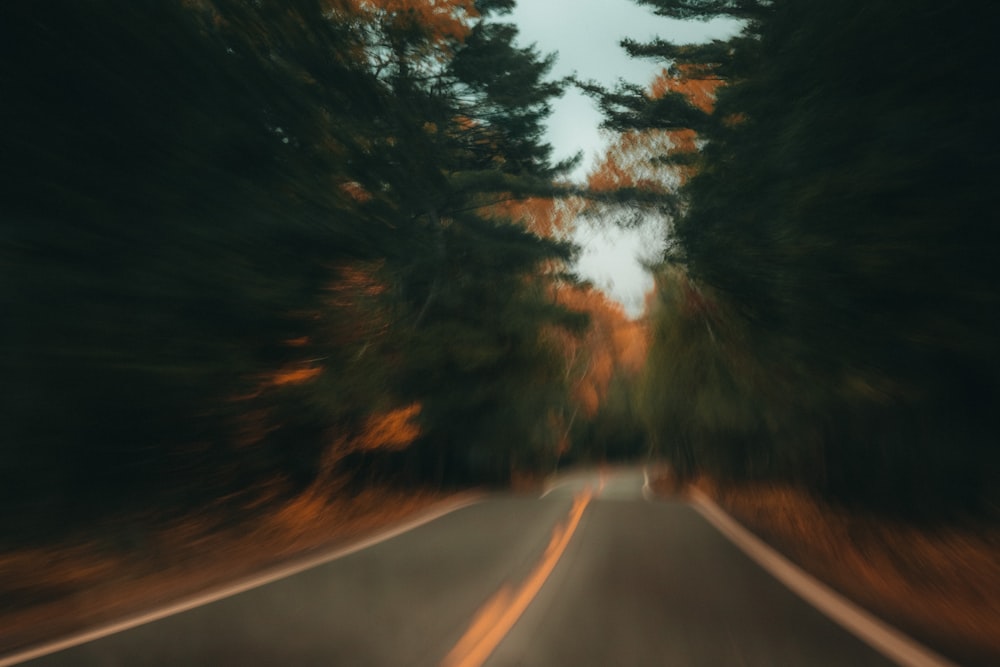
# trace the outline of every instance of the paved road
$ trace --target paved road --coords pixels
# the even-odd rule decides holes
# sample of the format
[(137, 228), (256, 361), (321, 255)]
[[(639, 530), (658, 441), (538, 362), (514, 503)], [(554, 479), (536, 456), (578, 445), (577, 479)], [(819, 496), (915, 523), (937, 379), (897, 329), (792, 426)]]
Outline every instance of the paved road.
[(814, 609), (753, 563), (686, 503), (643, 500), (641, 468), (568, 478), (542, 498), (504, 495), (491, 497), (370, 547), (293, 576), (191, 610), (30, 661), (29, 665), (317, 665), (346, 667), (428, 665), (620, 666), (635, 665), (708, 666), (879, 666), (893, 664)]

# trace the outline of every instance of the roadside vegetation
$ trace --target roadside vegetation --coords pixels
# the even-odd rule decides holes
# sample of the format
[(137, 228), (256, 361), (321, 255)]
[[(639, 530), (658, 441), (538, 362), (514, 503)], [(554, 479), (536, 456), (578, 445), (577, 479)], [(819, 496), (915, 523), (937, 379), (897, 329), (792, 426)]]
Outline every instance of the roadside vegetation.
[(826, 503), (793, 486), (756, 482), (720, 484), (706, 478), (693, 482), (696, 487), (713, 497), (726, 511), (808, 572), (896, 627), (964, 665), (992, 665), (1000, 655), (1000, 608), (995, 591), (1000, 590), (1000, 527), (978, 523), (958, 523), (929, 530), (906, 521), (892, 520)]
[(666, 493), (693, 483), (803, 566), (866, 606), (932, 642), (991, 665), (999, 655), (1000, 540), (1000, 455), (995, 424), (1000, 391), (1000, 275), (996, 258), (1000, 134), (992, 120), (1000, 106), (986, 45), (998, 12), (986, 3), (792, 0), (756, 1), (638, 0), (660, 16), (701, 20), (724, 17), (742, 22), (742, 32), (729, 41), (695, 45), (624, 40), (629, 54), (663, 63), (662, 74), (647, 86), (624, 82), (614, 90), (583, 84), (604, 109), (607, 127), (622, 134), (601, 181), (642, 193), (620, 218), (627, 223), (638, 211), (661, 216), (666, 250), (655, 268), (656, 288), (649, 311), (650, 353), (638, 391), (639, 410), (655, 450), (669, 460), (672, 474), (659, 483)]
[(110, 517), (135, 514), (169, 520), (209, 506), (239, 518), (313, 488), (356, 489), (374, 485), (444, 488), (509, 481), (513, 474), (553, 467), (573, 413), (569, 387), (586, 375), (590, 352), (574, 341), (587, 335), (591, 290), (568, 271), (575, 249), (564, 237), (574, 202), (560, 176), (571, 164), (553, 164), (541, 133), (550, 102), (568, 83), (547, 78), (553, 57), (515, 44), (516, 28), (502, 19), (513, 3), (506, 0), (449, 3), (292, 0), (256, 3), (225, 0), (142, 2), (102, 1), (84, 8), (73, 2), (13, 4), (0, 11), (4, 116), (0, 193), (0, 289), (4, 443), (0, 458), (0, 545), (8, 547), (54, 539)]
[(681, 476), (705, 472), (721, 480), (779, 480), (801, 486), (831, 501), (911, 520), (944, 521), (963, 516), (998, 518), (1000, 465), (994, 417), (1000, 407), (1000, 358), (994, 346), (1000, 332), (1000, 265), (995, 261), (999, 132), (991, 119), (1000, 106), (987, 54), (994, 9), (982, 3), (858, 1), (827, 3), (800, 0), (717, 2), (642, 0), (654, 13), (679, 18), (727, 17), (743, 21), (743, 31), (730, 41), (696, 45), (624, 41), (629, 54), (663, 63), (663, 74), (648, 87), (623, 83), (614, 91), (586, 85), (605, 111), (607, 127), (633, 136), (623, 152), (645, 171), (627, 184), (644, 194), (636, 200), (663, 216), (666, 247), (657, 275), (643, 403), (650, 434)]
[(3, 601), (0, 611), (0, 655), (153, 611), (204, 593), (209, 593), (325, 553), (380, 530), (389, 529), (417, 513), (454, 501), (456, 497), (430, 491), (402, 491), (376, 486), (352, 495), (304, 493), (283, 503), (269, 503), (250, 520), (233, 524), (230, 516), (210, 512), (190, 513), (171, 521), (147, 519), (105, 520), (46, 544), (6, 550), (0, 554), (0, 589)]
[[(998, 14), (988, 3), (873, 0), (637, 0), (660, 15), (689, 20), (738, 19), (744, 30), (729, 41), (695, 45), (624, 40), (628, 53), (664, 65), (656, 81), (603, 86), (548, 76), (554, 57), (516, 44), (517, 28), (504, 20), (514, 0), (170, 0), (7, 3), (0, 11), (0, 165), (0, 383), (0, 601), (4, 643), (67, 599), (116, 599), (125, 586), (153, 591), (211, 584), (230, 558), (234, 575), (391, 521), (462, 488), (528, 486), (569, 462), (664, 457), (678, 485), (699, 479), (738, 516), (875, 609), (884, 602), (925, 629), (938, 617), (952, 639), (982, 644), (996, 618), (1000, 460), (995, 415), (1000, 413), (1000, 264), (996, 260), (1000, 100), (990, 50)], [(572, 272), (570, 230), (582, 218), (628, 225), (660, 222), (664, 247), (644, 317), (635, 320)], [(564, 180), (575, 162), (555, 163), (542, 136), (550, 102), (574, 84), (594, 96), (613, 139), (584, 186)], [(836, 568), (821, 557), (832, 543), (845, 546)], [(927, 613), (904, 609), (906, 599), (926, 601)]]
[[(517, 28), (504, 19), (514, 0), (386, 1), (97, 0), (92, 1), (6, 4), (0, 11), (0, 82), (5, 91), (0, 132), (0, 380), (4, 389), (0, 410), (0, 606), (5, 646), (38, 634), (12, 618), (52, 618), (58, 603), (78, 622), (95, 622), (123, 590), (190, 590), (178, 577), (208, 582), (226, 560), (231, 575), (385, 521), (468, 486), (529, 485), (564, 462), (610, 451), (597, 441), (606, 397), (641, 365), (641, 339), (622, 312), (571, 273), (569, 229), (584, 192), (561, 179), (574, 162), (556, 164), (542, 135), (550, 104), (570, 83), (548, 76), (554, 57), (516, 43)], [(626, 446), (639, 448), (634, 429)]]

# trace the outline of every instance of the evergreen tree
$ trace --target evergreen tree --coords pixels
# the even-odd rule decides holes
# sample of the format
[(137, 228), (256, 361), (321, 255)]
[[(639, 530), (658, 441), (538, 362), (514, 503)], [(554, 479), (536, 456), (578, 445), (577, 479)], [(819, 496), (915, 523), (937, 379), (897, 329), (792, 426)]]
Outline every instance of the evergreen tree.
[[(997, 169), (997, 133), (989, 117), (999, 105), (983, 48), (996, 11), (990, 7), (929, 3), (853, 2), (827, 3), (785, 0), (771, 3), (645, 1), (665, 16), (705, 18), (724, 14), (748, 20), (743, 34), (728, 43), (698, 46), (626, 43), (633, 56), (666, 58), (665, 64), (694, 77), (724, 77), (714, 108), (689, 122), (679, 109), (634, 86), (627, 96), (603, 91), (610, 126), (622, 128), (690, 128), (703, 143), (697, 171), (678, 195), (681, 213), (673, 223), (669, 262), (681, 265), (732, 321), (726, 340), (705, 347), (741, 390), (730, 410), (755, 415), (738, 430), (733, 448), (717, 435), (705, 435), (701, 461), (708, 466), (713, 442), (732, 459), (752, 460), (836, 498), (915, 515), (989, 509), (999, 455), (989, 443), (1000, 378), (997, 356), (986, 342), (997, 335), (996, 300), (1000, 279), (985, 249), (993, 246), (995, 195), (988, 182)], [(722, 376), (698, 381), (725, 388), (728, 381)], [(769, 446), (754, 453), (760, 427)], [(661, 372), (659, 383), (685, 381)], [(724, 351), (727, 344), (746, 353)]]
[[(447, 16), (373, 3), (327, 3), (316, 0), (156, 2), (99, 1), (84, 8), (73, 2), (13, 4), (0, 9), (0, 79), (4, 87), (0, 200), (0, 298), (6, 317), (0, 337), (4, 391), (0, 472), (7, 540), (129, 509), (176, 513), (225, 501), (236, 511), (276, 488), (288, 494), (334, 476), (363, 476), (357, 452), (401, 448), (416, 436), (407, 419), (422, 419), (423, 443), (411, 456), (437, 461), (436, 435), (452, 429), (442, 457), (465, 461), (468, 441), (489, 435), (506, 467), (512, 442), (546, 445), (537, 427), (546, 412), (517, 402), (520, 381), (538, 382), (540, 407), (555, 399), (551, 360), (539, 332), (566, 315), (544, 298), (552, 264), (569, 258), (569, 245), (536, 237), (515, 220), (500, 221), (484, 213), (496, 199), (553, 190), (548, 148), (540, 140), (541, 119), (561, 86), (544, 80), (550, 61), (512, 45), (513, 31), (490, 18), (510, 2), (461, 3)], [(506, 442), (487, 423), (513, 427)]]

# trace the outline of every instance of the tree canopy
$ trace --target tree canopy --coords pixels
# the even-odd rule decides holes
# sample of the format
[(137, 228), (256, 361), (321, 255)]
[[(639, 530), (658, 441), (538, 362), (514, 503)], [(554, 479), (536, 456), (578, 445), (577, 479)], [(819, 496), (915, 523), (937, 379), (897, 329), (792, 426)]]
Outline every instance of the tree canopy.
[(575, 249), (503, 202), (551, 195), (564, 165), (552, 164), (540, 123), (567, 82), (549, 79), (552, 57), (515, 45), (516, 28), (500, 19), (514, 4), (506, 0), (467, 2), (272, 0), (104, 1), (82, 4), (59, 1), (5, 5), (0, 12), (0, 77), (4, 90), (0, 192), (0, 283), (4, 442), (0, 462), (6, 539), (47, 533), (125, 509), (171, 513), (221, 503), (238, 512), (305, 486), (383, 475), (441, 484), (506, 478), (514, 468), (554, 458), (563, 374), (550, 329), (578, 330), (587, 323), (553, 299), (554, 285), (571, 280), (565, 268)]
[[(990, 254), (996, 242), (996, 190), (989, 184), (998, 172), (997, 91), (986, 50), (996, 11), (985, 5), (931, 2), (701, 2), (642, 0), (658, 14), (680, 18), (743, 18), (743, 33), (726, 42), (691, 45), (626, 40), (623, 45), (632, 56), (659, 59), (665, 67), (660, 85), (647, 88), (625, 83), (613, 91), (590, 85), (612, 130), (673, 133), (673, 142), (646, 143), (645, 161), (675, 170), (661, 196), (673, 206), (659, 288), (647, 384), (647, 413), (665, 446), (691, 471), (708, 470), (727, 476), (776, 476), (796, 481), (830, 497), (915, 516), (986, 510), (995, 506), (999, 454), (993, 445), (1000, 373), (992, 343), (1000, 332), (997, 311), (1000, 277)], [(712, 105), (699, 104), (691, 82), (713, 82)]]

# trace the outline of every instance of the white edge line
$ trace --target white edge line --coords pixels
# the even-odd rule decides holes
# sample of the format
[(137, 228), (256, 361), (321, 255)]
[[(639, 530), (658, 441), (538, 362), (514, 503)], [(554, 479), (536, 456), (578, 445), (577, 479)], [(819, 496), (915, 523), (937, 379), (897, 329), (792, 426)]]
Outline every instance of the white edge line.
[[(547, 488), (539, 497), (539, 499), (543, 499), (552, 492), (559, 488), (567, 485), (573, 482), (575, 480), (565, 480)], [(0, 667), (4, 667), (1, 664)]]
[(905, 667), (957, 667), (957, 665), (924, 646), (846, 599), (802, 570), (772, 549), (723, 511), (706, 495), (698, 489), (691, 489), (692, 504), (697, 511), (749, 557), (811, 605), (886, 657)]
[(431, 522), (451, 513), (482, 501), (482, 495), (475, 494), (461, 497), (403, 524), (333, 550), (286, 565), (266, 570), (262, 573), (232, 584), (202, 593), (173, 604), (92, 629), (69, 635), (64, 638), (0, 657), (0, 667), (15, 665), (96, 640), (230, 597), (297, 574), (371, 547)]
[(644, 466), (643, 469), (644, 484), (641, 490), (641, 494), (644, 500), (648, 502), (652, 501), (655, 495), (652, 490), (650, 485), (650, 481), (648, 473), (648, 466)]

